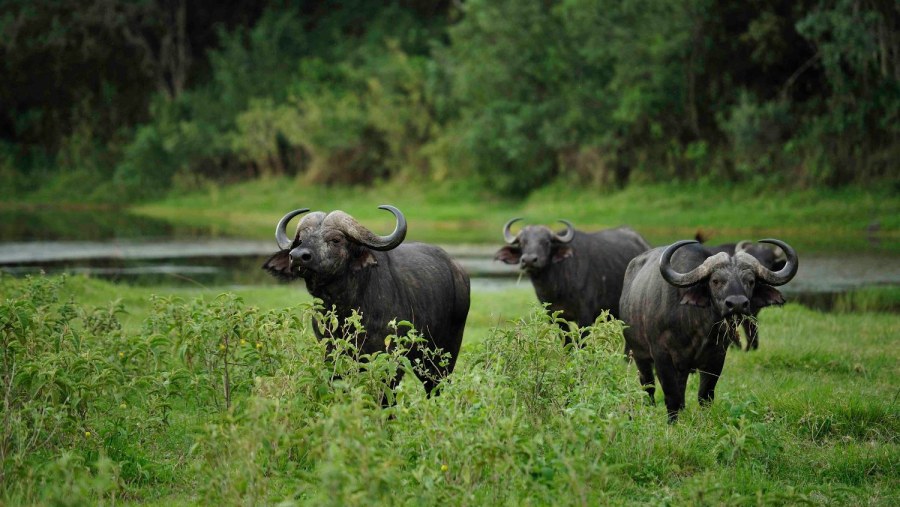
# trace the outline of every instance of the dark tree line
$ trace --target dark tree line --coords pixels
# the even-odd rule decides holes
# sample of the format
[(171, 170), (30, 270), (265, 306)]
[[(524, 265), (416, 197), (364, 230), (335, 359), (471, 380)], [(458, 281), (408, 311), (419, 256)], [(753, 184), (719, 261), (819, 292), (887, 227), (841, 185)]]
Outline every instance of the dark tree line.
[(253, 24), (261, 13), (262, 7), (237, 8), (216, 2), (89, 0), (4, 0), (0, 5), (2, 17), (0, 44), (4, 79), (0, 88), (0, 136), (5, 141), (30, 148), (42, 147), (53, 153), (79, 128), (89, 128), (105, 140), (112, 140), (117, 130), (131, 128), (150, 119), (148, 107), (155, 94), (171, 99), (178, 97), (187, 86), (196, 84), (205, 72), (206, 52), (217, 44), (217, 31)]
[(734, 181), (762, 178), (797, 186), (896, 180), (900, 146), (900, 6), (894, 0), (676, 0), (611, 0), (325, 1), (215, 2), (175, 0), (1, 0), (0, 17), (0, 194), (52, 196), (77, 186), (91, 199), (110, 200), (152, 196), (214, 182), (288, 173), (321, 183), (358, 183), (380, 178), (472, 178), (500, 192), (523, 193), (559, 178), (599, 185), (704, 177)]

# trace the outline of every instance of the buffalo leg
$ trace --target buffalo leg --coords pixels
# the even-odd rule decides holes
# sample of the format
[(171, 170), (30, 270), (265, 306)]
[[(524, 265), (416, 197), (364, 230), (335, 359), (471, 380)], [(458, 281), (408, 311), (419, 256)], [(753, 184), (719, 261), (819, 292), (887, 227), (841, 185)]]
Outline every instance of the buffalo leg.
[(746, 350), (758, 350), (758, 327), (757, 323), (753, 320), (748, 319), (744, 321), (742, 326), (744, 330), (745, 334), (747, 338), (747, 346)]
[(655, 381), (653, 369), (653, 361), (649, 359), (635, 359), (635, 363), (638, 369), (640, 381), (643, 388), (649, 396), (650, 402), (651, 404), (655, 404)]
[(656, 371), (663, 391), (669, 422), (673, 423), (677, 420), (679, 411), (685, 407), (685, 392), (686, 388), (687, 372), (682, 372), (677, 369), (668, 355), (664, 354), (659, 354), (654, 356), (654, 362), (656, 366)]
[(720, 355), (712, 358), (706, 363), (702, 369), (698, 369), (700, 378), (698, 393), (698, 400), (701, 406), (707, 406), (712, 403), (714, 396), (714, 390), (722, 371), (724, 364), (725, 356), (724, 352)]

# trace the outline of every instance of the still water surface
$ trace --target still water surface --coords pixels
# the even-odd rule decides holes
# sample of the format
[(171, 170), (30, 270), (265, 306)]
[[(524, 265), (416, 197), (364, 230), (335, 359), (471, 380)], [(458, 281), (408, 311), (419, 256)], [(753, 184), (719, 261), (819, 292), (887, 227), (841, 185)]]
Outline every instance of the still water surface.
[[(216, 287), (277, 284), (259, 267), (276, 249), (274, 242), (222, 237), (208, 237), (209, 231), (176, 227), (161, 221), (131, 215), (115, 210), (101, 212), (76, 210), (64, 212), (0, 211), (0, 270), (15, 275), (31, 273), (79, 273), (129, 284), (166, 286), (197, 285)], [(867, 286), (887, 284), (900, 286), (900, 256), (874, 252), (828, 254), (820, 253), (805, 254), (800, 250), (800, 269), (796, 278), (783, 288), (785, 293), (804, 300), (828, 299), (835, 294)], [(516, 269), (492, 260), (498, 245), (441, 245), (471, 274), (474, 291), (491, 291), (517, 286), (530, 287), (529, 279), (520, 277)]]

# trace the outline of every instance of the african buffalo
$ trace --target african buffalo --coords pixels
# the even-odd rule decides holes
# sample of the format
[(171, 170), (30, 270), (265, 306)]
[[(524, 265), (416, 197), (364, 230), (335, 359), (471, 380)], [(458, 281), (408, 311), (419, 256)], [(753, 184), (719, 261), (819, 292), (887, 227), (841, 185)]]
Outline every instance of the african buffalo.
[[(763, 266), (776, 271), (784, 267), (786, 260), (784, 251), (777, 246), (759, 245), (747, 240), (743, 240), (737, 243), (727, 243), (713, 246), (704, 244), (705, 248), (710, 256), (723, 252), (733, 256), (738, 250), (748, 253), (757, 259)], [(747, 340), (746, 350), (757, 350), (759, 345), (759, 334), (755, 317), (758, 315), (758, 311), (752, 314), (753, 319), (743, 319), (742, 324)], [(695, 236), (696, 240), (703, 244), (706, 239), (699, 231)], [(735, 344), (740, 347), (740, 343), (735, 334)]]
[(645, 252), (632, 260), (625, 275), (621, 304), (621, 317), (627, 326), (624, 332), (626, 353), (633, 357), (639, 372), (640, 381), (653, 401), (655, 392), (654, 367), (662, 386), (670, 423), (674, 422), (685, 405), (685, 391), (688, 374), (697, 370), (700, 374), (698, 399), (702, 405), (713, 401), (715, 385), (722, 371), (728, 345), (736, 332), (736, 322), (754, 315), (763, 306), (784, 304), (783, 296), (775, 287), (789, 282), (797, 273), (798, 261), (796, 253), (788, 244), (776, 239), (760, 240), (781, 247), (786, 255), (786, 265), (776, 273), (762, 265), (755, 257), (741, 250), (731, 256), (723, 252), (710, 256), (705, 248), (696, 241), (686, 240)]
[[(293, 240), (287, 236), (286, 225), (292, 218), (310, 210), (300, 209), (286, 214), (276, 225), (276, 241), (281, 249), (264, 263), (263, 268), (279, 279), (286, 280), (304, 279), (309, 293), (323, 301), (326, 309), (334, 307), (342, 322), (355, 310), (361, 314), (365, 332), (359, 352), (368, 353), (385, 350), (385, 337), (394, 332), (387, 324), (393, 319), (410, 321), (426, 340), (424, 347), (432, 351), (450, 353), (449, 363), (444, 367), (424, 359), (425, 372), (416, 372), (430, 395), (438, 381), (453, 370), (460, 347), (470, 304), (470, 284), (468, 274), (439, 247), (420, 243), (403, 243), (407, 230), (406, 220), (401, 212), (393, 206), (385, 205), (378, 207), (394, 214), (398, 224), (389, 236), (377, 236), (343, 211), (313, 212), (299, 222)], [(421, 349), (413, 347), (408, 356), (413, 363), (424, 356)], [(313, 326), (318, 337), (322, 338), (317, 326)]]
[(507, 264), (518, 264), (522, 270), (529, 275), (539, 301), (549, 304), (549, 312), (562, 311), (563, 318), (573, 321), (580, 327), (590, 326), (603, 310), (608, 310), (613, 317), (619, 317), (619, 300), (625, 271), (631, 259), (650, 248), (647, 242), (634, 230), (624, 227), (587, 233), (576, 230), (568, 221), (560, 220), (567, 228), (564, 233), (558, 234), (543, 226), (530, 225), (525, 227), (515, 236), (510, 233), (510, 226), (521, 218), (515, 218), (504, 224), (503, 233), (507, 245), (497, 251), (495, 258)]

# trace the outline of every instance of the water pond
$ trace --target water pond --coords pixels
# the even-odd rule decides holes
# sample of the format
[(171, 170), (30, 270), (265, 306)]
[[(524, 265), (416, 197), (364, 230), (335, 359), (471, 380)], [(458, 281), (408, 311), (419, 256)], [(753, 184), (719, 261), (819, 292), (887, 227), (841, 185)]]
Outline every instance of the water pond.
[[(168, 286), (193, 285), (220, 287), (277, 284), (259, 267), (276, 249), (274, 242), (213, 236), (209, 230), (179, 228), (167, 223), (113, 210), (67, 210), (62, 218), (58, 212), (32, 211), (0, 211), (0, 270), (15, 276), (31, 273), (79, 273), (134, 285)], [(900, 285), (900, 256), (877, 251), (850, 253), (800, 252), (801, 267), (796, 278), (783, 289), (787, 296), (827, 310), (839, 293), (875, 285)], [(521, 277), (516, 269), (492, 260), (498, 244), (457, 244), (442, 245), (471, 274), (474, 291), (494, 291), (516, 286), (529, 287), (529, 279)]]

